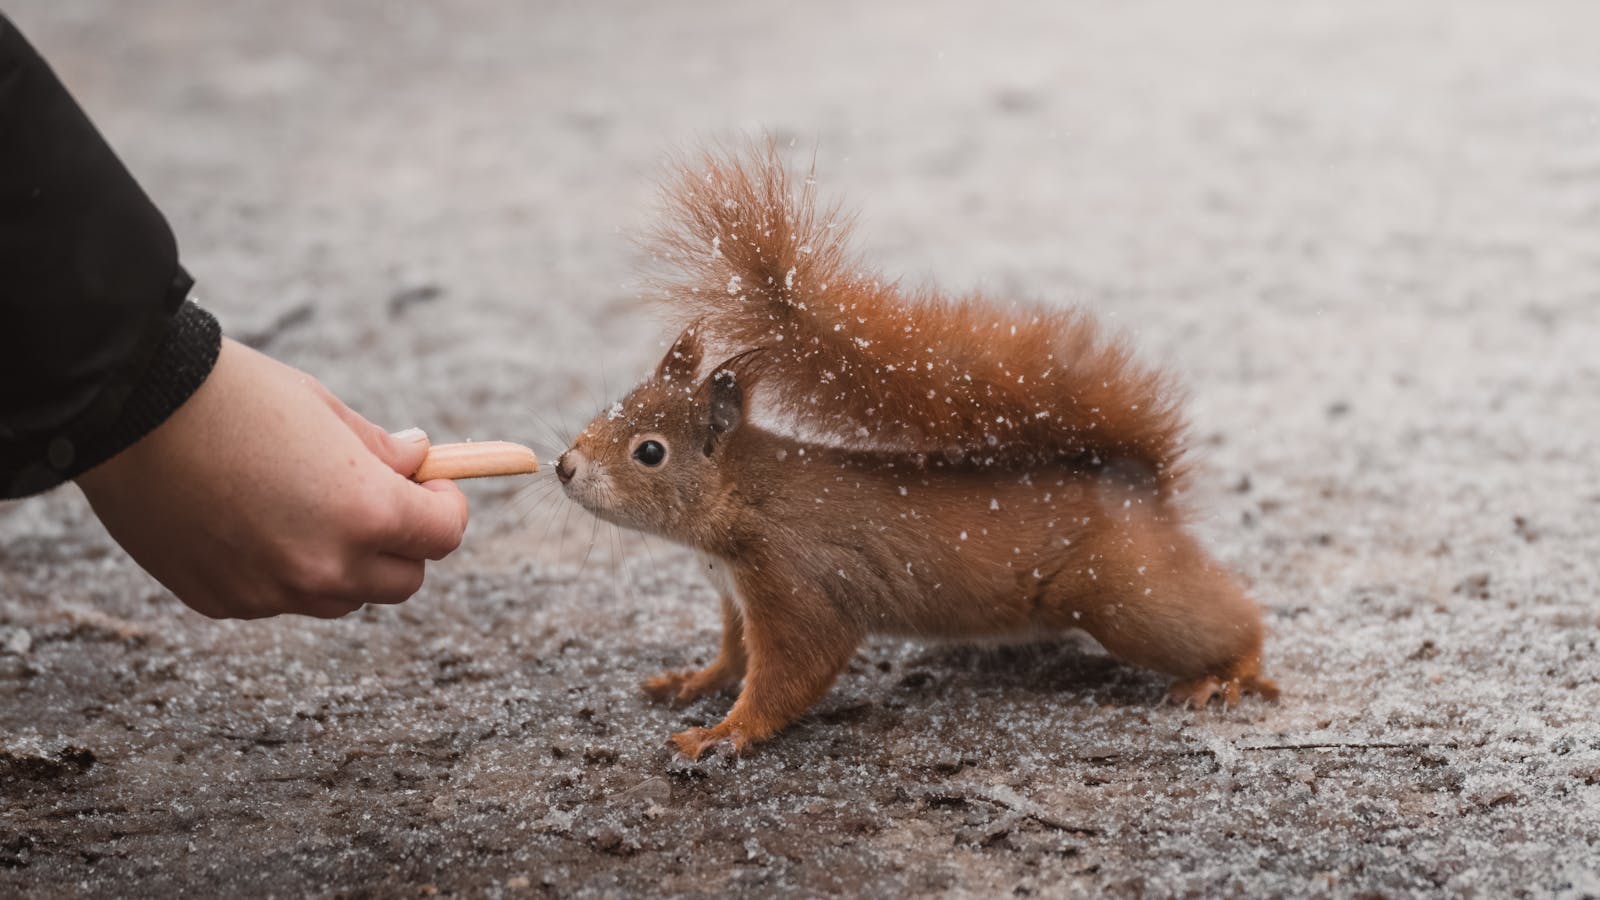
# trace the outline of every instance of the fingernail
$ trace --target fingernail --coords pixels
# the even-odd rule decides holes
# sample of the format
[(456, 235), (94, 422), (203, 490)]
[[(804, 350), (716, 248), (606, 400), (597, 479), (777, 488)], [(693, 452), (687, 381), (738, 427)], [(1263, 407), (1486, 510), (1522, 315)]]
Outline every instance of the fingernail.
[(412, 427), (401, 431), (392, 433), (391, 437), (398, 441), (405, 443), (419, 443), (427, 440), (427, 434), (421, 429), (416, 427)]

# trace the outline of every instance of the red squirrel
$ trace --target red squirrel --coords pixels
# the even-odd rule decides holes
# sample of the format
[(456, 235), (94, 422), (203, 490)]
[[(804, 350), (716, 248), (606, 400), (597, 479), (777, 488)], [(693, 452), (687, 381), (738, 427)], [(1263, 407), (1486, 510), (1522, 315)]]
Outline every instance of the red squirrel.
[(869, 634), (955, 639), (1028, 637), (1082, 628), (1121, 660), (1176, 676), (1169, 698), (1201, 708), (1216, 696), (1230, 706), (1245, 692), (1275, 698), (1278, 688), (1260, 674), (1263, 629), (1259, 607), (1187, 531), (1180, 496), (1187, 474), (1177, 395), (1169, 377), (1135, 363), (1124, 343), (1106, 337), (1085, 313), (907, 291), (864, 269), (847, 249), (848, 223), (837, 206), (819, 209), (812, 177), (796, 188), (771, 144), (682, 164), (664, 194), (668, 214), (654, 244), (671, 273), (659, 282), (666, 307), (687, 324), (650, 377), (586, 426), (556, 465), (567, 495), (602, 519), (698, 550), (721, 596), (723, 626), (720, 653), (705, 669), (668, 672), (642, 683), (649, 695), (679, 704), (743, 686), (722, 722), (673, 735), (677, 751), (690, 759), (721, 743), (736, 751), (772, 737), (821, 698)]

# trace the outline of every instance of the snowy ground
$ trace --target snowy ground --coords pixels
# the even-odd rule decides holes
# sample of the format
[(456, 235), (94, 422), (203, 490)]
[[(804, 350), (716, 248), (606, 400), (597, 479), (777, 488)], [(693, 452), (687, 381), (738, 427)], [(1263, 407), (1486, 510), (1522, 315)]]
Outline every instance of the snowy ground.
[(1590, 3), (1048, 3), (935, 7), (922, 3), (255, 3), (11, 0), (6, 9), (43, 48), (171, 218), (205, 301), (231, 331), (314, 373), (375, 420), (447, 437), (550, 441), (550, 427), (575, 425), (656, 357), (663, 329), (638, 303), (633, 235), (649, 222), (655, 168), (671, 146), (766, 129), (816, 157), (823, 188), (861, 208), (863, 247), (884, 270), (924, 283), (1093, 307), (1192, 386), (1207, 539), (1269, 606), (1271, 666), (1285, 699), (1199, 714), (1158, 705), (1164, 683), (1078, 644), (997, 651), (875, 642), (817, 710), (772, 746), (733, 765), (670, 763), (662, 739), (723, 712), (725, 699), (674, 712), (645, 702), (634, 683), (713, 649), (716, 601), (683, 551), (598, 529), (540, 486), (475, 485), (472, 532), (413, 602), (338, 622), (212, 623), (184, 611), (110, 545), (72, 490), (0, 509), (0, 893), (735, 893), (1600, 896), (1600, 140), (1600, 8)]

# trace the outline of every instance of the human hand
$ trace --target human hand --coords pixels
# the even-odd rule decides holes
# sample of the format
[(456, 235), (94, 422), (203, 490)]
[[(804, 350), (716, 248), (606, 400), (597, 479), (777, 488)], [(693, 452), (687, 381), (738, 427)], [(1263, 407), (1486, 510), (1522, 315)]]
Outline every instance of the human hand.
[(348, 408), (312, 377), (231, 340), (224, 340), (215, 368), (195, 394), (154, 432), (76, 480), (104, 525), (135, 560), (190, 607), (212, 618), (260, 618), (289, 612), (333, 619), (370, 603), (400, 603), (423, 584), (425, 560), (442, 558), (459, 546), (468, 518), (467, 500), (453, 482), (440, 479), (419, 485), (409, 480), (427, 454), (428, 439), (419, 432), (390, 435)]

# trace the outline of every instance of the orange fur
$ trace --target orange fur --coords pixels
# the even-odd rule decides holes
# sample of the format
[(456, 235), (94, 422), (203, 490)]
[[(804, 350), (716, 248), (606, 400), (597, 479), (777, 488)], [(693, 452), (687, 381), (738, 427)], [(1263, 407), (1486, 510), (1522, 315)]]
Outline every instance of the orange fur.
[[(642, 685), (656, 698), (681, 703), (739, 686), (738, 698), (723, 722), (673, 736), (678, 751), (692, 758), (721, 743), (738, 749), (773, 736), (823, 695), (866, 635), (880, 633), (942, 638), (1028, 636), (1082, 627), (1121, 659), (1176, 676), (1170, 697), (1194, 705), (1277, 691), (1260, 673), (1263, 631), (1258, 607), (1188, 533), (1174, 494), (1182, 481), (1182, 425), (1166, 378), (1132, 363), (1123, 345), (1102, 337), (1083, 313), (996, 307), (975, 296), (952, 302), (928, 293), (912, 297), (864, 273), (849, 259), (836, 209), (818, 214), (811, 182), (794, 194), (771, 147), (738, 157), (707, 156), (703, 170), (685, 170), (668, 195), (670, 224), (657, 240), (678, 275), (663, 283), (665, 300), (688, 324), (650, 378), (587, 426), (556, 465), (569, 496), (602, 518), (680, 542), (701, 552), (721, 593), (724, 627), (719, 657), (703, 670), (664, 673)], [(752, 410), (785, 412), (796, 436), (750, 422)]]
[(1183, 430), (1175, 387), (1160, 372), (1135, 365), (1125, 344), (1105, 337), (1082, 311), (1013, 305), (1005, 309), (977, 295), (952, 300), (930, 292), (909, 294), (858, 264), (848, 248), (851, 221), (835, 206), (818, 209), (814, 177), (796, 189), (771, 143), (743, 153), (706, 154), (697, 166), (681, 165), (665, 196), (667, 215), (652, 244), (674, 275), (657, 283), (666, 304), (685, 321), (699, 319), (702, 333), (714, 346), (729, 351), (761, 348), (761, 377), (768, 405), (841, 442), (980, 458), (1011, 467), (1066, 460), (1088, 465), (1130, 462), (1154, 476), (1164, 496), (1181, 485)]

